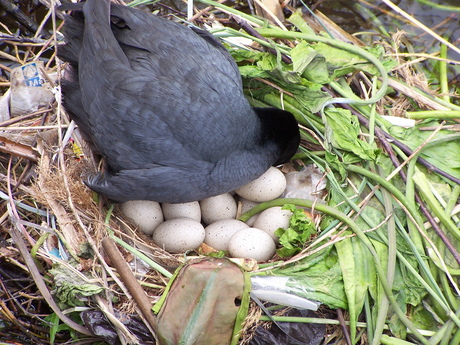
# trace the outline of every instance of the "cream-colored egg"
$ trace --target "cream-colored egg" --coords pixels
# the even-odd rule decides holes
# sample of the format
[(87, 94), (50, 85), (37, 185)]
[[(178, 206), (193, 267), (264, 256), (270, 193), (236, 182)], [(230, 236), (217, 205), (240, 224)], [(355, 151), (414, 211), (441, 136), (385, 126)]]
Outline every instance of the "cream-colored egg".
[(292, 215), (292, 212), (288, 210), (282, 210), (281, 207), (272, 207), (267, 209), (260, 213), (253, 226), (266, 232), (271, 236), (276, 243), (279, 243), (279, 238), (275, 235), (275, 231), (279, 228), (287, 229), (289, 226), (289, 221)]
[[(258, 202), (248, 200), (240, 196), (237, 196), (237, 200), (241, 205), (241, 214), (243, 214), (251, 209), (255, 206), (259, 204)], [(258, 214), (256, 214), (246, 221), (246, 224), (248, 224), (248, 226), (252, 227), (254, 223), (258, 216)]]
[(164, 220), (162, 210), (159, 203), (154, 201), (142, 200), (132, 200), (122, 203), (120, 206), (122, 212), (125, 217), (130, 219), (142, 232), (148, 235), (151, 235), (157, 226), (161, 224)]
[(228, 250), (228, 245), (229, 241), (233, 234), (242, 229), (250, 227), (245, 223), (236, 219), (226, 219), (214, 222), (205, 228), (205, 238), (204, 242), (213, 248), (217, 250)]
[(271, 166), (265, 173), (255, 180), (235, 190), (237, 194), (246, 199), (251, 201), (262, 202), (272, 200), (278, 197), (282, 194), (286, 187), (286, 179), (283, 173), (278, 169)]
[(243, 258), (251, 258), (260, 261), (267, 261), (275, 254), (276, 246), (271, 236), (262, 230), (255, 228), (248, 228), (237, 231), (231, 238), (228, 245), (228, 250), (232, 257)]
[(201, 211), (200, 206), (198, 201), (193, 201), (195, 202), (173, 204), (169, 203), (162, 203), (161, 205), (163, 213), (165, 220), (168, 220), (178, 218), (188, 218), (193, 219), (197, 221), (201, 221)]
[(181, 253), (186, 251), (195, 249), (203, 243), (205, 236), (204, 228), (200, 222), (189, 218), (177, 218), (175, 219), (167, 220), (158, 226), (153, 233), (153, 241), (160, 247), (171, 253)]
[(234, 218), (236, 217), (237, 207), (236, 201), (233, 196), (229, 193), (225, 193), (216, 196), (201, 200), (200, 204), (202, 215), (202, 219), (204, 223), (208, 225), (219, 220)]

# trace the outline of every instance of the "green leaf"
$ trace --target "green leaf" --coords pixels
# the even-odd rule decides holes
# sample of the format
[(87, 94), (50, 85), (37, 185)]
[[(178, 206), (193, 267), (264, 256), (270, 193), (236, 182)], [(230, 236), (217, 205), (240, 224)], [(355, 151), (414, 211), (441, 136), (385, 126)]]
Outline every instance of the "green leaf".
[(373, 147), (365, 141), (359, 139), (360, 131), (359, 123), (356, 117), (352, 115), (350, 111), (344, 109), (328, 108), (324, 111), (326, 123), (326, 136), (328, 140), (332, 145), (332, 146), (352, 153), (361, 159), (374, 161), (379, 154), (380, 150)]
[(64, 330), (68, 330), (71, 328), (65, 324), (61, 323), (59, 318), (56, 313), (52, 313), (44, 318), (44, 319), (50, 327), (50, 335), (49, 340), (50, 344), (54, 344), (54, 342), (56, 338), (56, 334)]
[(254, 65), (245, 65), (238, 68), (242, 77), (249, 78), (267, 78), (271, 75), (259, 67)]
[(296, 208), (295, 205), (287, 204), (281, 208), (285, 210), (290, 210), (293, 214), (290, 219), (289, 226), (287, 229), (277, 229), (275, 233), (279, 237), (279, 241), (282, 247), (277, 250), (278, 255), (285, 257), (294, 255), (302, 250), (306, 242), (316, 230), (315, 225), (307, 215), (303, 209)]
[[(312, 45), (316, 52), (326, 57), (329, 71), (333, 79), (340, 77), (357, 70), (361, 70), (369, 73), (373, 75), (378, 75), (379, 73), (375, 65), (371, 63), (359, 55), (342, 49), (333, 47), (324, 43), (319, 42)], [(384, 52), (383, 47), (377, 45), (371, 48), (365, 48), (367, 51), (383, 61), (382, 62), (388, 71), (392, 68), (397, 65), (396, 61), (388, 58), (382, 59), (383, 54)]]
[(296, 267), (292, 270), (288, 268), (274, 270), (272, 274), (286, 276), (290, 277), (286, 285), (289, 292), (305, 298), (321, 302), (334, 309), (339, 308), (348, 309), (344, 288), (341, 271), (338, 261), (337, 254), (333, 248), (329, 247), (317, 254), (323, 260), (316, 260), (315, 264), (311, 265), (309, 261), (315, 258), (309, 257), (296, 263)]
[(329, 75), (325, 57), (312, 48), (311, 45), (304, 41), (301, 41), (298, 45), (291, 50), (291, 57), (292, 61), (293, 71), (304, 77), (308, 80), (321, 84), (326, 84), (331, 80)]
[(340, 179), (339, 182), (344, 182), (347, 176), (347, 172), (343, 162), (340, 161), (338, 156), (330, 151), (326, 151), (325, 154), (326, 161), (330, 167), (337, 171), (339, 174)]
[(294, 249), (293, 243), (298, 242), (300, 238), (299, 235), (294, 229), (290, 228), (286, 229), (280, 228), (274, 233), (278, 236), (279, 234), (280, 240), (280, 244), (286, 248), (289, 249)]
[[(356, 330), (357, 320), (362, 308), (367, 287), (366, 282), (363, 276), (363, 269), (359, 266), (357, 266), (357, 261), (361, 263), (361, 264), (365, 262), (364, 252), (367, 248), (362, 249), (357, 241), (360, 241), (355, 238), (352, 238), (343, 240), (335, 244), (338, 255), (344, 283), (344, 288), (348, 303), (348, 309), (350, 316), (350, 329), (351, 337), (353, 344), (356, 337)], [(351, 230), (343, 234), (351, 234)]]
[[(423, 149), (421, 156), (438, 168), (460, 179), (460, 140), (449, 140), (451, 141), (441, 142), (439, 144)], [(393, 126), (389, 128), (389, 133), (408, 146), (413, 150), (420, 146), (433, 132), (420, 130), (420, 127), (435, 127), (439, 125), (439, 123), (435, 121), (423, 123), (411, 128), (404, 128)], [(441, 139), (452, 132), (445, 130), (440, 130), (432, 139)]]

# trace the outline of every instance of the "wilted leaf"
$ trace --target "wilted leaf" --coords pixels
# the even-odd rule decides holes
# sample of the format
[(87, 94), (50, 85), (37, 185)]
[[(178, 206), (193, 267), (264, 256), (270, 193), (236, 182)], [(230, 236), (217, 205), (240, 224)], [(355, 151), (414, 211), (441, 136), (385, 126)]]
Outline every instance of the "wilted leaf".
[(82, 277), (63, 265), (57, 265), (49, 271), (54, 277), (55, 288), (53, 291), (54, 295), (59, 299), (59, 305), (63, 307), (63, 309), (67, 307), (81, 306), (85, 305), (87, 297), (101, 293), (103, 290), (102, 286), (88, 282)]

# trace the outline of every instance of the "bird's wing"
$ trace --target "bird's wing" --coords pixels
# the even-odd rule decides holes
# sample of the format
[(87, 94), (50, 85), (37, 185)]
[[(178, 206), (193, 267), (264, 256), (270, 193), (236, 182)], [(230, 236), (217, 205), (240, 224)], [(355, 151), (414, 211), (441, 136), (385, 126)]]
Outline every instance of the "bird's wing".
[(226, 52), (212, 44), (187, 28), (175, 23), (165, 23), (163, 19), (135, 10), (118, 6), (112, 7), (112, 17), (117, 16), (122, 24), (112, 25), (114, 34), (98, 1), (98, 5), (84, 6), (85, 30), (79, 64), (79, 79), (83, 106), (88, 114), (93, 133), (93, 139), (105, 156), (109, 157), (116, 168), (143, 166), (147, 164), (169, 165), (202, 160), (215, 161), (240, 145), (246, 145), (244, 137), (254, 131), (256, 119), (242, 93), (241, 82), (235, 63), (229, 60)]

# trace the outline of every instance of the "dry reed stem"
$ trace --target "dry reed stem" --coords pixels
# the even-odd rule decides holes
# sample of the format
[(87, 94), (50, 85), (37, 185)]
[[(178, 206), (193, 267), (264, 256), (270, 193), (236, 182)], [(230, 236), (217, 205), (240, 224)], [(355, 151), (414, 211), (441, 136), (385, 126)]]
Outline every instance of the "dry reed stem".
[(65, 197), (65, 192), (55, 187), (63, 184), (58, 172), (58, 174), (54, 174), (51, 172), (49, 156), (43, 155), (39, 161), (39, 173), (37, 182), (39, 187), (40, 193), (36, 194), (44, 197), (44, 204), (49, 206), (53, 213), (56, 217), (69, 251), (75, 255), (80, 252), (79, 246), (83, 241), (77, 230), (74, 226), (75, 222), (61, 202)]

